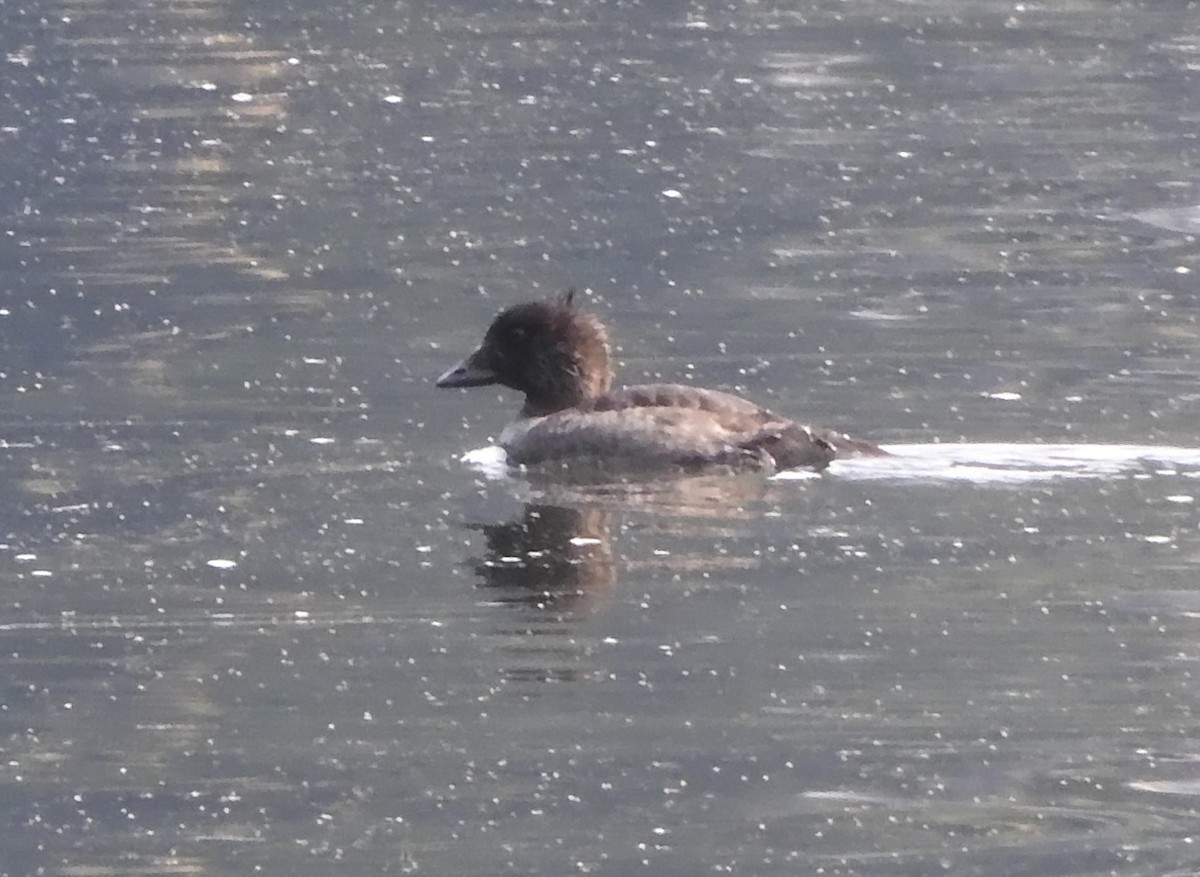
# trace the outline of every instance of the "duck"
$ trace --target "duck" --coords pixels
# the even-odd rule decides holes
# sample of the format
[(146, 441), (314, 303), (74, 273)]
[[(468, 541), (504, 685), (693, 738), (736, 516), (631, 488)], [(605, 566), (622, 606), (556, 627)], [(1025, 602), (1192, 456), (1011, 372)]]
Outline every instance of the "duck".
[(787, 469), (823, 470), (836, 458), (889, 455), (874, 443), (831, 429), (800, 424), (733, 393), (678, 384), (656, 383), (613, 388), (614, 374), (608, 329), (598, 317), (580, 305), (572, 289), (563, 294), (508, 306), (493, 319), (477, 349), (434, 381), (437, 388), (465, 388), (499, 385), (521, 392), (525, 400), (516, 420), (503, 430), (499, 440), (510, 465), (538, 469), (597, 470), (620, 474), (651, 473), (774, 473)]

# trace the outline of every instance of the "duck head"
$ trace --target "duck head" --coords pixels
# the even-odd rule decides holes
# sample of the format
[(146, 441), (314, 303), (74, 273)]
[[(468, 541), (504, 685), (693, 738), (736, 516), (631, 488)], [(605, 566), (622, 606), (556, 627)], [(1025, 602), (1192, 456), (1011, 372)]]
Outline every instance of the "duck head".
[(501, 311), (491, 323), (479, 348), (436, 380), (436, 386), (446, 388), (483, 386), (496, 384), (512, 388), (526, 395), (522, 416), (535, 417), (582, 405), (608, 392), (612, 378), (607, 330), (599, 319), (576, 306), (573, 290), (555, 298), (516, 305)]

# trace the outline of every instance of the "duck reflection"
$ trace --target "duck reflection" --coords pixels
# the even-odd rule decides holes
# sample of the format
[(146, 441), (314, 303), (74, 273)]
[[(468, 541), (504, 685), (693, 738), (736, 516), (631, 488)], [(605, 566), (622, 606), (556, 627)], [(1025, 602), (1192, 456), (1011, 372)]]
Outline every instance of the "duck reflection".
[(609, 512), (595, 507), (573, 507), (545, 504), (528, 504), (520, 520), (499, 524), (475, 525), (485, 536), (487, 548), (485, 557), (473, 563), (482, 587), (494, 590), (494, 601), (545, 609), (569, 609), (608, 591), (615, 579), (612, 545), (609, 530)]
[[(520, 519), (504, 523), (471, 525), (486, 536), (485, 556), (471, 561), (482, 587), (494, 591), (495, 602), (554, 610), (577, 609), (610, 592), (617, 579), (617, 559), (612, 542), (613, 522), (644, 517), (643, 533), (667, 533), (677, 549), (689, 544), (688, 552), (672, 551), (671, 567), (699, 572), (736, 565), (736, 557), (696, 546), (745, 534), (748, 523), (764, 514), (764, 499), (769, 489), (762, 479), (702, 477), (653, 483), (597, 485), (539, 485), (537, 502), (528, 502)], [(656, 566), (655, 558), (621, 557), (620, 564), (633, 570)]]
[[(488, 604), (512, 609), (494, 617), (488, 646), (489, 666), (511, 682), (534, 684), (608, 679), (608, 670), (598, 663), (600, 631), (588, 631), (586, 622), (596, 608), (617, 594), (618, 566), (635, 580), (664, 574), (687, 581), (718, 569), (749, 568), (761, 563), (755, 533), (768, 507), (769, 486), (762, 479), (697, 478), (655, 483), (580, 486), (525, 483), (535, 500), (526, 504), (520, 517), (509, 522), (470, 525), (485, 536), (486, 550), (470, 562)], [(619, 531), (625, 538), (614, 547), (613, 534)]]

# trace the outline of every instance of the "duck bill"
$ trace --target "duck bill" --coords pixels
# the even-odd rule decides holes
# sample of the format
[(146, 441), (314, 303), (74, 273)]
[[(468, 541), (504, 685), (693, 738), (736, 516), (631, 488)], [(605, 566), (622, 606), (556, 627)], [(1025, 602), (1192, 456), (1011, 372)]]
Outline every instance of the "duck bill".
[(459, 388), (483, 386), (494, 384), (498, 382), (499, 378), (495, 371), (486, 364), (483, 350), (479, 349), (436, 379), (435, 386), (441, 388)]

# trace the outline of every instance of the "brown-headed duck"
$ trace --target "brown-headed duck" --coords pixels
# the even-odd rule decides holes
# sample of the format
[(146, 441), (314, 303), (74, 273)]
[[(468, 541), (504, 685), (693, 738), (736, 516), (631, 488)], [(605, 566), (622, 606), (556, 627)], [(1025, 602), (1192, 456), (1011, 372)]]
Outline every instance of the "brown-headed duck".
[(514, 305), (497, 314), (478, 349), (438, 378), (435, 386), (449, 388), (501, 385), (523, 392), (526, 398), (518, 419), (504, 430), (500, 440), (510, 464), (598, 468), (607, 472), (769, 472), (796, 467), (824, 468), (837, 457), (887, 454), (876, 445), (833, 430), (800, 425), (740, 397), (720, 391), (673, 384), (649, 384), (610, 389), (613, 378), (607, 329), (598, 318), (577, 306), (570, 291), (560, 297)]

